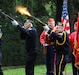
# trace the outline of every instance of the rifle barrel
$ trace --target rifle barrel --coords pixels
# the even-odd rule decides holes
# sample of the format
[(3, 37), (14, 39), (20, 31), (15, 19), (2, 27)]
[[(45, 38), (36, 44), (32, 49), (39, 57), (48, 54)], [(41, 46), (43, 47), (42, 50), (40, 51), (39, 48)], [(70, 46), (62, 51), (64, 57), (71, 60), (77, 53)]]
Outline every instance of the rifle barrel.
[(14, 19), (8, 15), (3, 12), (0, 12), (5, 16), (9, 18), (9, 19), (13, 21)]
[(43, 22), (39, 19), (34, 16), (32, 16), (34, 19), (42, 25), (45, 26), (45, 23)]

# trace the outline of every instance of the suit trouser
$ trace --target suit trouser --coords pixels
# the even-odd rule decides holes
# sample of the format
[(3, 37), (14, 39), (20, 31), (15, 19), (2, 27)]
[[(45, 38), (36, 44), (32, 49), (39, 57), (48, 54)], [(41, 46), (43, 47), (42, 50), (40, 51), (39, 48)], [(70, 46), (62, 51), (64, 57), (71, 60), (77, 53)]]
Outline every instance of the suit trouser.
[(26, 75), (34, 75), (34, 68), (36, 59), (37, 53), (35, 52), (31, 53), (33, 52), (29, 53), (31, 52), (28, 52), (27, 55), (26, 67), (25, 68)]
[(48, 46), (47, 48), (46, 61), (46, 68), (47, 70), (46, 75), (54, 75), (54, 46)]
[(3, 75), (3, 72), (1, 68), (1, 64), (0, 66), (0, 75)]

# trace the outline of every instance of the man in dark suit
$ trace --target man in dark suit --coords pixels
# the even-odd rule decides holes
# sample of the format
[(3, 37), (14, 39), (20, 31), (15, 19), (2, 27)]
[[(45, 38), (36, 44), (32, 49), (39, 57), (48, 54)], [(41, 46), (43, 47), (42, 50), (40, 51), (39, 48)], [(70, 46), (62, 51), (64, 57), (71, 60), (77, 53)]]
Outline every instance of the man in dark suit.
[(27, 58), (26, 65), (25, 69), (26, 75), (34, 75), (34, 67), (35, 63), (38, 50), (37, 45), (37, 32), (36, 28), (34, 28), (32, 23), (28, 20), (24, 23), (24, 26), (20, 26), (18, 22), (15, 20), (11, 22), (13, 23), (12, 24), (16, 26), (18, 26), (16, 27), (20, 30), (21, 34), (21, 38), (25, 40), (26, 44), (25, 44), (27, 52)]

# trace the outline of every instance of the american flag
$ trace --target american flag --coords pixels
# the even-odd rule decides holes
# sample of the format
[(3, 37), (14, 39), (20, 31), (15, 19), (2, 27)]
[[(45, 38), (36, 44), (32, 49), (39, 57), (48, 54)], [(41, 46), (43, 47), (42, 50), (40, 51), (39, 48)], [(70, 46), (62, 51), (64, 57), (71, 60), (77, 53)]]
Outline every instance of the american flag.
[(67, 7), (68, 9), (67, 5), (68, 7), (68, 0), (64, 0), (63, 5), (62, 15), (61, 20), (63, 24), (64, 28), (65, 31), (69, 34), (70, 34), (70, 30), (69, 19), (68, 12)]

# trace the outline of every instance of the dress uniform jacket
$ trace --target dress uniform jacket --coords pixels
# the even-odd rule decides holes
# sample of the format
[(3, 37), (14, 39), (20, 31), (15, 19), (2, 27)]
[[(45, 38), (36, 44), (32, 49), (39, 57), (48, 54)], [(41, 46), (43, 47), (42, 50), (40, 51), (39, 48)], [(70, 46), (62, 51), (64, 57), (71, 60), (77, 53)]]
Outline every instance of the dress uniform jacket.
[(63, 75), (63, 72), (66, 65), (67, 64), (69, 55), (70, 45), (68, 34), (64, 31), (58, 34), (54, 32), (51, 31), (51, 33), (49, 30), (48, 34), (49, 32), (52, 37), (52, 40), (54, 40), (54, 43), (56, 51), (56, 75)]

